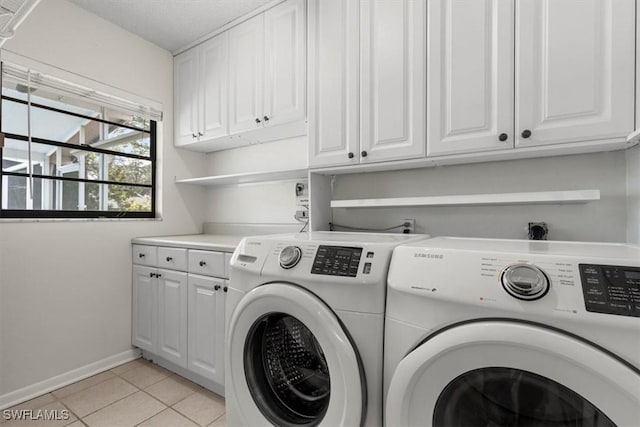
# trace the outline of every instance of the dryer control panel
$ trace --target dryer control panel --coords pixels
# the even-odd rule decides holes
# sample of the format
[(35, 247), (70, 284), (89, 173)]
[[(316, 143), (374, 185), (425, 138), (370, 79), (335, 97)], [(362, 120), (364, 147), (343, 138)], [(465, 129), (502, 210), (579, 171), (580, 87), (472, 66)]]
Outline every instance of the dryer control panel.
[(603, 265), (580, 264), (579, 267), (586, 310), (593, 312), (627, 316), (640, 317), (640, 268), (619, 266)]
[[(362, 253), (362, 248), (358, 247), (331, 246), (325, 245), (320, 245), (316, 253), (311, 270), (311, 274), (317, 274), (352, 277), (356, 277)], [(365, 274), (369, 273), (366, 270)]]

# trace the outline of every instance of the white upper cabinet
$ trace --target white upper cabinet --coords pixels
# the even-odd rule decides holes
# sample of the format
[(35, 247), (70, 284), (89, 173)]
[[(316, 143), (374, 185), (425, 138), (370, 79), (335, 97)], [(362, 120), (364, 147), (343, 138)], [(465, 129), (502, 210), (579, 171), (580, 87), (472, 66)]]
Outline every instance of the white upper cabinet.
[(228, 135), (227, 106), (228, 97), (227, 92), (227, 34), (223, 33), (211, 39), (197, 47), (189, 50), (175, 57), (174, 64), (175, 106), (175, 140), (177, 146), (186, 146), (214, 138)]
[(223, 33), (203, 43), (200, 49), (200, 77), (199, 94), (200, 101), (199, 132), (203, 134), (202, 138), (214, 138), (228, 135), (229, 131), (227, 118), (228, 106), (227, 62), (228, 52), (228, 33)]
[(309, 0), (309, 133), (309, 167), (317, 167), (337, 165), (359, 164), (359, 157), (355, 155), (359, 148), (359, 4), (355, 1), (333, 0)]
[(369, 162), (420, 157), (425, 156), (425, 134), (426, 26), (426, 18), (425, 1), (405, 0), (361, 0), (361, 40), (360, 44), (361, 70), (360, 95), (361, 119), (360, 152), (361, 162)]
[(518, 147), (623, 137), (634, 130), (635, 0), (519, 0), (516, 19), (516, 141)]
[(314, 167), (344, 165), (421, 157), (425, 155), (426, 10), (424, 1), (404, 0), (364, 0), (358, 1), (309, 0), (310, 46), (309, 64), (310, 72), (309, 166)]
[(428, 156), (497, 149), (512, 148), (514, 143), (513, 127), (514, 65), (514, 3), (510, 0), (471, 0), (463, 1), (441, 0), (429, 0), (428, 5), (428, 56), (427, 91), (428, 95), (427, 124)]
[(262, 119), (266, 127), (304, 119), (306, 115), (306, 15), (305, 0), (291, 0), (265, 12), (264, 17), (265, 77), (263, 111)]
[(175, 57), (174, 62), (174, 81), (175, 127), (175, 145), (180, 146), (193, 142), (197, 139), (198, 115), (198, 95), (199, 91), (198, 84), (198, 49), (192, 49)]
[(262, 123), (263, 100), (264, 64), (264, 15), (259, 15), (229, 30), (229, 47), (230, 51), (229, 60), (229, 91), (230, 95), (229, 104), (229, 126), (231, 134), (235, 134), (258, 128)]
[(256, 142), (272, 141), (306, 134), (306, 0), (288, 0), (241, 23), (203, 43), (176, 56), (174, 60), (175, 98), (175, 144), (182, 147), (205, 152), (237, 147)]

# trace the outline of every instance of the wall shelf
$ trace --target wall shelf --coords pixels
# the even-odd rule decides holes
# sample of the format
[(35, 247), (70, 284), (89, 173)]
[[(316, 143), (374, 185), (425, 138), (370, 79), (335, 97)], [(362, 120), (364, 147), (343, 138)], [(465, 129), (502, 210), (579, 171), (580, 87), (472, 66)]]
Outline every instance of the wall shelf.
[(371, 199), (331, 200), (331, 208), (360, 208), (383, 207), (424, 206), (478, 206), (501, 205), (540, 204), (553, 204), (586, 203), (592, 201), (600, 200), (600, 190), (587, 190), (554, 191), (536, 192), (501, 193), (487, 194), (436, 196), (391, 198)]
[(306, 169), (297, 169), (281, 170), (265, 172), (258, 172), (244, 173), (203, 177), (182, 179), (176, 179), (175, 183), (182, 184), (186, 184), (206, 186), (224, 186), (251, 183), (266, 182), (281, 181), (299, 179), (307, 179), (308, 170)]

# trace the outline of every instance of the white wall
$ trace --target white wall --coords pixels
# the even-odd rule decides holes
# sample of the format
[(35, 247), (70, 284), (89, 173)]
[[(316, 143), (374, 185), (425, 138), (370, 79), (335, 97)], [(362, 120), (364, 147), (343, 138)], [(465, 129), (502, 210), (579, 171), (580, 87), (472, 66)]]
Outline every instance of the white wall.
[[(261, 184), (251, 184), (229, 187), (211, 187), (207, 193), (207, 201), (206, 222), (223, 223), (266, 223), (273, 224), (296, 223), (293, 216), (296, 210), (295, 181), (284, 181)], [(307, 160), (307, 137), (298, 137), (285, 140), (255, 145), (212, 153), (207, 156), (208, 174), (219, 175), (238, 173), (270, 171), (287, 169), (306, 168)]]
[(627, 239), (629, 243), (640, 244), (640, 144), (633, 149), (627, 150), (626, 155), (627, 187)]
[(131, 271), (130, 238), (137, 236), (200, 232), (204, 216), (203, 189), (196, 187), (176, 187), (173, 178), (202, 174), (205, 166), (204, 155), (173, 149), (173, 60), (171, 54), (63, 0), (47, 0), (42, 2), (18, 30), (16, 36), (4, 45), (7, 50), (162, 103), (164, 117), (159, 144), (163, 221), (50, 222), (0, 223), (0, 396), (130, 349), (131, 331)]
[(624, 242), (626, 238), (626, 178), (625, 151), (603, 153), (440, 167), (406, 171), (338, 176), (334, 185), (334, 199), (497, 193), (589, 189), (600, 189), (602, 200), (585, 204), (556, 205), (473, 207), (424, 207), (369, 209), (333, 209), (333, 221), (338, 224), (369, 227), (387, 227), (399, 224), (405, 218), (416, 218), (417, 231), (434, 235), (509, 238), (526, 238), (526, 228), (529, 221), (546, 221), (549, 227), (551, 239), (614, 242)]

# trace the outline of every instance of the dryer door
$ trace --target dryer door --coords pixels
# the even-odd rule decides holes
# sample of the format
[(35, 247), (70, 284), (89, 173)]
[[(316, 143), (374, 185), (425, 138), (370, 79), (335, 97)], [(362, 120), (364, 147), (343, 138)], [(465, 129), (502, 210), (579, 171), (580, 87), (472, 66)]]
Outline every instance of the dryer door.
[(467, 426), (471, 425), (540, 427), (550, 425), (584, 427), (637, 425), (640, 415), (640, 373), (608, 353), (584, 341), (558, 331), (527, 323), (506, 321), (479, 321), (453, 327), (431, 337), (406, 356), (397, 367), (389, 387), (386, 404), (386, 426)]
[(229, 325), (227, 354), (230, 374), (227, 378), (227, 398), (238, 402), (236, 414), (228, 413), (229, 420), (241, 425), (309, 426), (318, 424), (332, 426), (357, 426), (361, 424), (366, 400), (364, 379), (358, 354), (349, 336), (332, 310), (313, 294), (296, 286), (287, 284), (267, 284), (254, 289), (243, 297), (234, 311)]

